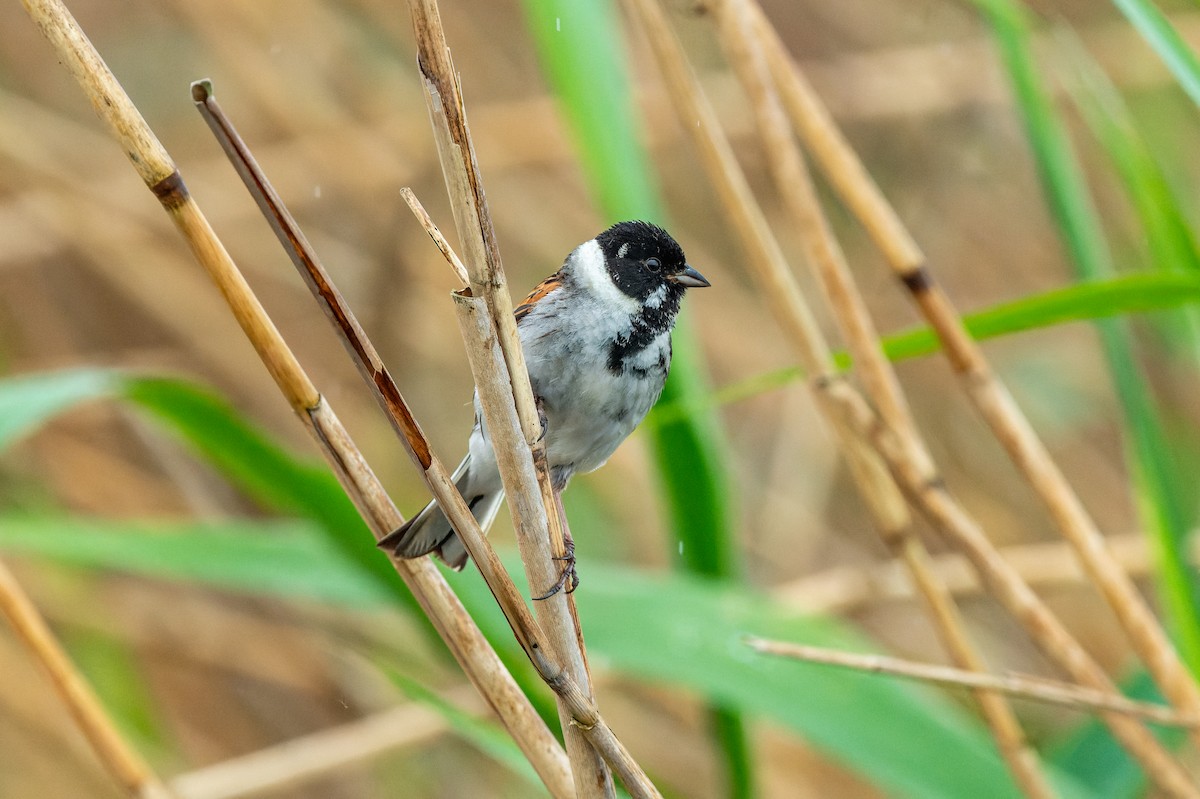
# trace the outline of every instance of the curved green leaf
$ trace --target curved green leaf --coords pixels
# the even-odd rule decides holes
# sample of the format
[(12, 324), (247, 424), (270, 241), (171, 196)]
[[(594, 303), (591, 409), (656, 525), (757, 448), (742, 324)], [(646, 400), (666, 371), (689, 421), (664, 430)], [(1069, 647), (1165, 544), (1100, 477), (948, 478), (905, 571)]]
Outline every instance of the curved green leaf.
[(354, 607), (376, 606), (392, 600), (392, 593), (368, 578), (333, 545), (314, 522), (303, 520), (225, 520), (217, 522), (182, 522), (161, 520), (117, 521), (75, 517), (42, 517), (6, 516), (0, 523), (0, 548), (13, 553), (45, 557), (67, 565), (133, 573), (160, 579), (195, 582), (245, 592), (342, 604)]
[(1114, 3), (1151, 46), (1167, 66), (1181, 87), (1194, 103), (1200, 104), (1200, 60), (1171, 24), (1165, 15), (1149, 0), (1113, 0)]
[[(1031, 296), (966, 315), (963, 322), (974, 339), (981, 340), (1078, 321), (1088, 321), (1120, 315), (1170, 309), (1200, 303), (1200, 274), (1169, 273), (1138, 273), (1087, 282)], [(723, 386), (702, 400), (705, 404), (720, 405), (729, 404), (782, 388), (803, 378), (803, 372), (797, 367), (786, 367)], [(938, 339), (929, 327), (917, 327), (882, 338), (883, 349), (888, 358), (894, 361), (930, 355), (939, 349)], [(679, 405), (660, 405), (657, 420), (669, 420), (682, 411)], [(850, 367), (850, 360), (844, 352), (835, 356), (842, 369)]]
[[(839, 622), (801, 615), (749, 590), (680, 575), (652, 576), (636, 570), (593, 562), (587, 564), (586, 583), (575, 595), (587, 627), (589, 652), (593, 666), (713, 697), (735, 711), (769, 719), (797, 733), (837, 761), (893, 794), (930, 799), (1016, 797), (1020, 795), (983, 728), (957, 705), (927, 689), (891, 679), (755, 654), (741, 640), (748, 634), (841, 649), (865, 650), (867, 643)], [(245, 535), (242, 521), (223, 531), (219, 527), (169, 526), (152, 534), (113, 526), (98, 530), (93, 523), (57, 518), (58, 541), (39, 534), (37, 520), (0, 521), (0, 547), (68, 559), (72, 563), (203, 582), (239, 590), (321, 598), (335, 596), (363, 600), (383, 596), (364, 584), (361, 572), (341, 558), (330, 558), (327, 546), (313, 527), (266, 525), (259, 535)], [(480, 611), (476, 619), (490, 636), (509, 637), (509, 628), (477, 575), (458, 586), (465, 603)], [(196, 566), (194, 559), (219, 564), (257, 561), (282, 547), (290, 553), (286, 568), (272, 584), (247, 578), (243, 571)], [(105, 537), (104, 544), (75, 551), (60, 542), (98, 532)], [(1063, 797), (1085, 796), (1070, 779), (1051, 773)]]
[(416, 603), (385, 558), (369, 546), (370, 533), (335, 479), (323, 465), (294, 457), (241, 417), (236, 410), (212, 391), (182, 379), (143, 376), (118, 370), (80, 369), (36, 374), (0, 380), (0, 449), (74, 405), (104, 398), (121, 398), (135, 403), (173, 431), (177, 436), (251, 497), (270, 508), (316, 520), (341, 552), (374, 578), (379, 587), (413, 610)]

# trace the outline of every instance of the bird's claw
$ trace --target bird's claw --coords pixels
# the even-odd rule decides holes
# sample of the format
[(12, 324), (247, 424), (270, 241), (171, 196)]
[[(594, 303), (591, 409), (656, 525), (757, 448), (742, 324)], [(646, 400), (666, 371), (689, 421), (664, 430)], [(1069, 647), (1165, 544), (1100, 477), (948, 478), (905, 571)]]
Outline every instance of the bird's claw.
[(548, 429), (548, 420), (542, 399), (539, 397), (535, 397), (535, 401), (540, 427), (540, 432), (537, 441), (540, 442), (545, 439)]
[(572, 594), (576, 589), (580, 582), (576, 567), (575, 549), (573, 540), (568, 538), (564, 541), (565, 551), (564, 556), (556, 556), (551, 559), (565, 564), (561, 571), (558, 579), (548, 592), (540, 596), (532, 597), (536, 601), (541, 601), (549, 598), (564, 590), (566, 594)]

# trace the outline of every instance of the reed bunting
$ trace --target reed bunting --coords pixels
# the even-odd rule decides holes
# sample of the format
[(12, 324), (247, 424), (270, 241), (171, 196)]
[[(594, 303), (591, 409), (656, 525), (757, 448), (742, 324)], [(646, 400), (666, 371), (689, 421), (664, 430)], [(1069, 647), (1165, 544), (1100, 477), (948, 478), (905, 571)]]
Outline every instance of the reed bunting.
[[(574, 474), (589, 472), (601, 467), (641, 421), (660, 396), (670, 365), (672, 352), (670, 336), (685, 290), (711, 284), (687, 263), (681, 246), (662, 228), (639, 220), (618, 223), (570, 252), (561, 269), (540, 283), (514, 311), (534, 393), (544, 414), (546, 452), (554, 491), (561, 492)], [(474, 428), (469, 439), (468, 453), (453, 474), (453, 480), (485, 532), (495, 517), (505, 493), (476, 395)], [(435, 501), (378, 544), (407, 559), (434, 552), (456, 571), (466, 564), (468, 553)], [(549, 597), (569, 581), (568, 592), (579, 582), (573, 568), (573, 544), (568, 541), (568, 567)]]

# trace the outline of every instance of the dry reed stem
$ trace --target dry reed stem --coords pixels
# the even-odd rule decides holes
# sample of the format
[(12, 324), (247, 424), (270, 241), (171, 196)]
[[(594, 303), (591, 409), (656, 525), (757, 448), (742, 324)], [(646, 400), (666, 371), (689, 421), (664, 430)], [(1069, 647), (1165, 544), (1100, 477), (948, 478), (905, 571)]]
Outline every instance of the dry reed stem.
[[(965, 390), (1012, 460), (1040, 497), (1060, 531), (1073, 546), (1097, 588), (1108, 601), (1135, 650), (1170, 703), (1188, 713), (1200, 715), (1200, 688), (1187, 670), (1149, 606), (1111, 556), (1097, 526), (1013, 398), (992, 371), (979, 346), (971, 339), (951, 301), (934, 279), (921, 250), (873, 181), (784, 47), (766, 17), (752, 0), (745, 0), (754, 7), (755, 26), (794, 123), (836, 191), (861, 222), (936, 333), (951, 367), (961, 377)], [(1191, 732), (1193, 744), (1200, 748), (1200, 729)]]
[[(763, 147), (774, 182), (806, 248), (809, 266), (814, 270), (852, 354), (856, 368), (873, 403), (884, 422), (896, 430), (909, 445), (908, 457), (932, 473), (932, 460), (920, 440), (897, 379), (883, 353), (879, 336), (851, 275), (843, 253), (819, 205), (810, 174), (797, 145), (760, 48), (747, 5), (739, 0), (724, 0), (717, 5), (718, 30), (728, 56), (753, 107)], [(938, 635), (958, 666), (975, 671), (986, 671), (986, 665), (967, 635), (952, 598), (928, 568), (929, 554), (909, 524), (904, 526), (893, 545), (902, 552), (926, 603)], [(1011, 707), (997, 693), (977, 692), (975, 697), (998, 748), (1025, 794), (1033, 799), (1048, 799), (1055, 795)]]
[[(967, 556), (992, 594), (1026, 629), (1039, 648), (1077, 682), (1085, 687), (1108, 693), (1118, 692), (1107, 675), (1007, 562), (1003, 560), (977, 524), (938, 480), (929, 481), (927, 474), (907, 457), (908, 448), (895, 432), (882, 423), (858, 393), (842, 380), (830, 385), (827, 394), (845, 416), (846, 423), (874, 445), (887, 462), (898, 484), (915, 507)], [(1138, 761), (1149, 778), (1170, 796), (1200, 797), (1200, 788), (1145, 727), (1125, 716), (1106, 711), (1099, 714), (1120, 744)]]
[[(329, 408), (296, 360), (186, 189), (178, 170), (63, 4), (51, 0), (27, 0), (26, 7), (116, 137), (125, 145), (127, 156), (170, 215), (199, 262), (210, 274), (280, 389), (315, 438), (343, 486), (378, 539), (403, 520)], [(569, 770), (560, 748), (436, 568), (426, 561), (394, 564), (467, 674), (499, 716), (554, 796), (571, 796)]]
[(126, 742), (85, 679), (74, 666), (31, 600), (6, 565), (0, 562), (0, 609), (24, 645), (45, 669), (56, 692), (103, 765), (126, 794), (137, 799), (169, 799), (176, 795), (163, 784), (146, 763)]
[[(455, 223), (464, 249), (472, 293), (487, 305), (510, 387), (490, 398), (480, 387), (480, 402), (496, 455), (530, 589), (540, 594), (557, 584), (566, 547), (562, 518), (557, 512), (542, 440), (542, 428), (519, 339), (512, 304), (466, 116), (464, 103), (443, 29), (436, 0), (408, 0), (419, 54), (418, 65)], [(568, 673), (588, 698), (591, 694), (590, 675), (573, 597), (563, 590), (536, 604), (536, 611)], [(559, 712), (577, 791), (584, 799), (606, 799), (615, 796), (612, 777), (601, 758), (587, 746), (582, 731), (573, 724), (571, 710), (560, 701)], [(503, 389), (503, 381), (496, 381), (497, 390)]]
[[(620, 776), (626, 787), (633, 796), (660, 796), (653, 785), (596, 712), (590, 699), (562, 668), (560, 660), (552, 660), (555, 651), (537, 653), (538, 640), (546, 640), (544, 635), (521, 601), (519, 623), (526, 629), (518, 631), (518, 640), (524, 635), (530, 637), (527, 651), (542, 675), (560, 697), (560, 714), (566, 714), (566, 729), (576, 729)], [(501, 398), (512, 395), (491, 317), (483, 300), (470, 295), (470, 288), (454, 294), (457, 315), (481, 402), (486, 408), (486, 397)], [(512, 403), (494, 401), (493, 419), (516, 431), (516, 415)], [(457, 531), (460, 523), (474, 528), (468, 535), (474, 536), (479, 529), (460, 497), (462, 519), (451, 518)], [(589, 790), (602, 792), (611, 789), (611, 776), (605, 781), (595, 773)], [(492, 551), (480, 531), (479, 542), (472, 542), (470, 536), (464, 539), (472, 556), (479, 563), (473, 543)], [(495, 443), (497, 428), (488, 427)], [(495, 449), (499, 462), (502, 452), (498, 445)], [(454, 489), (447, 474), (447, 486)], [(515, 587), (508, 579), (508, 583), (515, 595)]]
[[(656, 790), (600, 717), (590, 699), (564, 669), (555, 649), (542, 646), (547, 636), (534, 619), (440, 460), (436, 457), (385, 366), (298, 226), (213, 96), (207, 80), (193, 83), (193, 97), (249, 188), (347, 348), (427, 484), (471, 554), (520, 643), (541, 676), (555, 692), (568, 725), (581, 731), (588, 754), (596, 752), (619, 771), (634, 796), (658, 796)], [(350, 495), (375, 494), (391, 510), (380, 516), (376, 504), (360, 505), (360, 511), (370, 515), (377, 539), (403, 522), (371, 474), (369, 485), (358, 477), (370, 469), (350, 446), (357, 460), (348, 471), (340, 461), (334, 467), (359, 489)], [(351, 444), (340, 424), (330, 425), (331, 415), (314, 418), (319, 440)], [(468, 338), (468, 347), (495, 340), (494, 332)], [(433, 570), (428, 559), (394, 561), (397, 567), (419, 563)], [(504, 380), (508, 370), (500, 369), (486, 375), (489, 381)], [(446, 258), (455, 255), (446, 242)]]
[(1137, 717), (1163, 726), (1190, 727), (1200, 725), (1200, 719), (1179, 714), (1169, 707), (1130, 699), (1120, 694), (1107, 694), (1071, 684), (1018, 673), (990, 674), (910, 661), (883, 655), (867, 655), (766, 639), (750, 636), (744, 640), (747, 645), (761, 653), (873, 673), (891, 675), (952, 687), (974, 689), (1007, 694), (1017, 698), (1063, 706), (1086, 712), (1105, 710)]

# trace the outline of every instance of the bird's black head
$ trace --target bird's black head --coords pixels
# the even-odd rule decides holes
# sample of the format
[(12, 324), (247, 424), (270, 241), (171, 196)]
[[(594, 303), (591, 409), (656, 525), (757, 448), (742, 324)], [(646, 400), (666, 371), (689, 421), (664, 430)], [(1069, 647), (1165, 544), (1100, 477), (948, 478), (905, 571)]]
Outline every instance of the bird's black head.
[(643, 302), (659, 291), (663, 292), (662, 298), (670, 297), (676, 306), (686, 287), (703, 287), (711, 285), (700, 273), (688, 265), (682, 248), (666, 231), (655, 225), (640, 221), (619, 222), (599, 235), (596, 240), (604, 254), (608, 272), (615, 285), (625, 294)]

